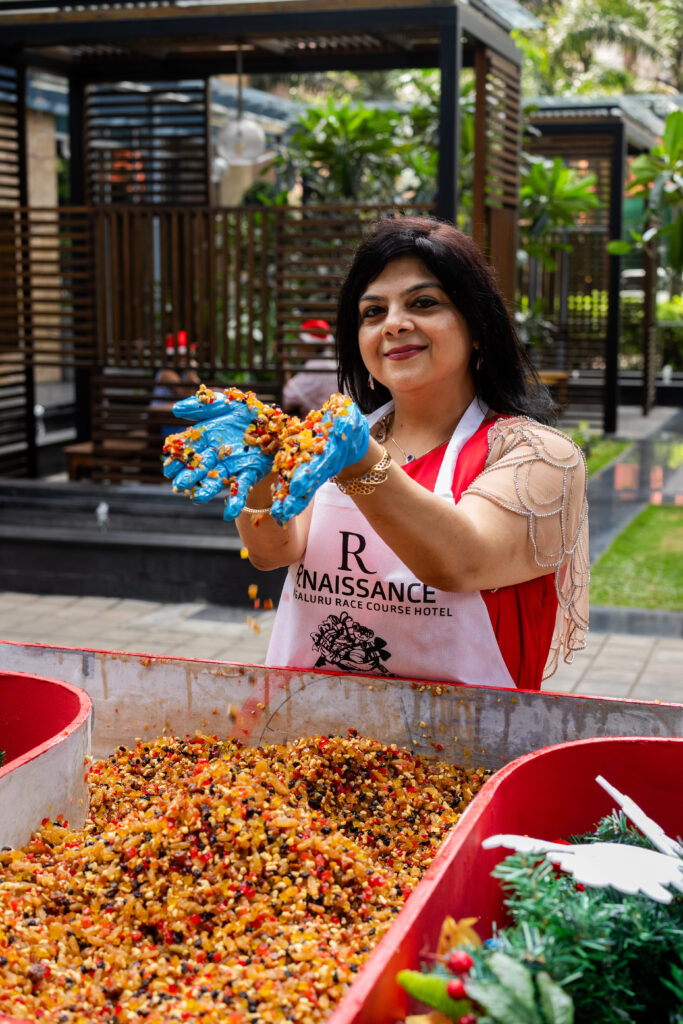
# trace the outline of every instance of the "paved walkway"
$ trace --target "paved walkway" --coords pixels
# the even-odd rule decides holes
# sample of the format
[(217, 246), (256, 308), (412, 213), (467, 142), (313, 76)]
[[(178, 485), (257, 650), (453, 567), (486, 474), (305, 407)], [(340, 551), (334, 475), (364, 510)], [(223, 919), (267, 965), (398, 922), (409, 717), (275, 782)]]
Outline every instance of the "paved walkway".
[[(66, 646), (257, 664), (263, 662), (275, 613), (200, 604), (160, 604), (151, 602), (88, 597), (45, 596), (0, 592), (0, 638)], [(586, 650), (577, 655), (572, 665), (561, 664), (556, 675), (545, 684), (545, 690), (662, 701), (683, 702), (683, 639), (590, 632)]]
[[(220, 607), (200, 603), (182, 604), (90, 597), (77, 597), (0, 592), (0, 639), (171, 656), (212, 659), (243, 663), (263, 663), (274, 616), (273, 611)], [(545, 684), (546, 690), (663, 701), (683, 702), (683, 639), (680, 628), (672, 630), (670, 620), (662, 636), (638, 635), (629, 623), (613, 628), (618, 616), (600, 616), (605, 631), (591, 630), (586, 650), (578, 654), (572, 665), (561, 665), (556, 675)], [(648, 417), (642, 417), (637, 409), (620, 409), (618, 436), (631, 438), (642, 444), (650, 440), (675, 440), (683, 435), (683, 416), (674, 409), (657, 409)], [(632, 494), (619, 494), (619, 509), (632, 502), (632, 515), (649, 499), (648, 487), (635, 487)], [(664, 501), (676, 501), (679, 481), (673, 476), (663, 488)], [(600, 484), (602, 491), (610, 491), (609, 475)], [(600, 499), (596, 489), (595, 501), (590, 500), (596, 512)], [(683, 616), (670, 616), (679, 626)]]

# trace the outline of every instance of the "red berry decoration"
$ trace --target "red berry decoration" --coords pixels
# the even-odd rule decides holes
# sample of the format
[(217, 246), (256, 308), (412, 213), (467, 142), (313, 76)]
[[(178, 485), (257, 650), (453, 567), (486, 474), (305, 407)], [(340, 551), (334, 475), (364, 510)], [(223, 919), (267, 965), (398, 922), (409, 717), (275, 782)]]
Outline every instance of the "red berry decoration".
[(467, 995), (463, 981), (459, 978), (453, 978), (447, 983), (446, 990), (448, 996), (454, 1000), (460, 1000), (466, 998)]
[(447, 968), (457, 974), (467, 974), (473, 966), (474, 962), (470, 954), (463, 950), (453, 950), (450, 954), (446, 962)]
[(458, 1018), (457, 1024), (477, 1024), (478, 1019), (475, 1014), (468, 1013)]

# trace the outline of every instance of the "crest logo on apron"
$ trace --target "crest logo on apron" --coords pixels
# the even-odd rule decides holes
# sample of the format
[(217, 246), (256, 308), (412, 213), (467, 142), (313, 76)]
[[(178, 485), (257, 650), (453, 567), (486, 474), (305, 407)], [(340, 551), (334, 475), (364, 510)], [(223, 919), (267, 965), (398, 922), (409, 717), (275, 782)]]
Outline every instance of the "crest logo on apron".
[(345, 611), (339, 615), (331, 614), (319, 625), (315, 632), (310, 634), (313, 642), (313, 648), (319, 655), (315, 668), (331, 666), (348, 671), (360, 671), (387, 676), (394, 675), (382, 664), (391, 657), (391, 653), (386, 650), (387, 642), (374, 634), (373, 630), (358, 623)]

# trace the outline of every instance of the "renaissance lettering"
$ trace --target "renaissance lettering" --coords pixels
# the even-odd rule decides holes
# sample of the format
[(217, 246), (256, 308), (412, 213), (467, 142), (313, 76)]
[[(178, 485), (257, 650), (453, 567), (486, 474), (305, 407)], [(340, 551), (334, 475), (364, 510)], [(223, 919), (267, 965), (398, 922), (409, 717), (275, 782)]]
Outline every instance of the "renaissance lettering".
[(296, 587), (301, 590), (324, 594), (377, 599), (389, 603), (403, 604), (407, 602), (417, 605), (436, 605), (436, 590), (418, 581), (395, 583), (391, 581), (372, 580), (365, 577), (342, 576), (325, 572), (320, 574), (316, 569), (310, 571), (300, 564), (297, 571)]

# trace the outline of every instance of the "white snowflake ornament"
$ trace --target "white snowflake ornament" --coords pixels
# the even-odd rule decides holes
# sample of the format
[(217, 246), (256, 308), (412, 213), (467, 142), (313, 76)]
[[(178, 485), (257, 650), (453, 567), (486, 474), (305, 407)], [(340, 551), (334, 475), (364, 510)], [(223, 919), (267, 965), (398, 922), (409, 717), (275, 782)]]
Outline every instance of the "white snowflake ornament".
[(674, 895), (666, 885), (683, 893), (683, 847), (666, 835), (661, 827), (644, 813), (635, 802), (610, 785), (601, 775), (596, 780), (616, 801), (631, 820), (658, 849), (652, 850), (620, 843), (562, 844), (516, 835), (495, 835), (483, 841), (482, 846), (487, 849), (503, 846), (524, 853), (542, 853), (562, 870), (572, 875), (576, 882), (593, 887), (611, 887), (628, 894), (641, 893), (660, 903), (670, 903)]

